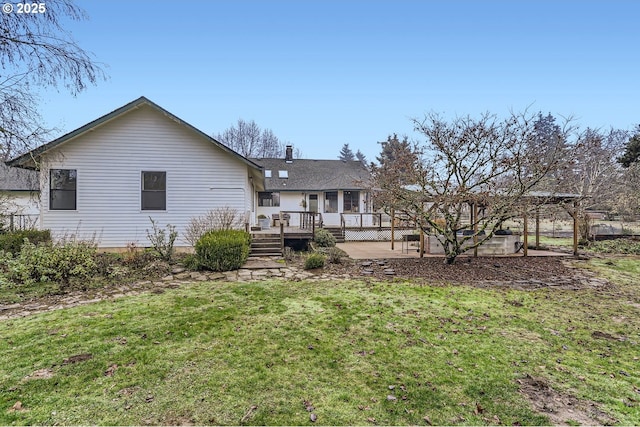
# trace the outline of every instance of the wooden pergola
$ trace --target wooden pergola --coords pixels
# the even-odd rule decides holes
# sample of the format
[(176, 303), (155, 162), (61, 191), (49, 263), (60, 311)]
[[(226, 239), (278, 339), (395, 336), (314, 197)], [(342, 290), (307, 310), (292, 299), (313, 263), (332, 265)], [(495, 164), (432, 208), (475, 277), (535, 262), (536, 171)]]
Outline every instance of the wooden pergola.
[[(535, 247), (539, 248), (540, 232), (540, 207), (546, 205), (558, 205), (560, 204), (572, 206), (566, 211), (571, 215), (573, 223), (573, 255), (578, 256), (578, 212), (582, 196), (578, 194), (564, 193), (556, 193), (537, 191), (528, 194), (522, 197), (524, 204), (522, 213), (523, 223), (523, 256), (528, 257), (528, 222), (529, 216), (528, 214), (529, 206), (535, 206)], [(474, 201), (470, 201), (470, 221), (474, 226), (474, 232), (477, 233), (477, 219), (480, 207), (478, 202)], [(391, 249), (394, 250), (394, 240), (395, 211), (392, 207), (391, 212)], [(424, 229), (420, 227), (419, 249), (420, 257), (424, 256)], [(474, 250), (474, 256), (477, 256), (477, 247)], [(477, 234), (474, 238), (474, 243), (477, 243)]]

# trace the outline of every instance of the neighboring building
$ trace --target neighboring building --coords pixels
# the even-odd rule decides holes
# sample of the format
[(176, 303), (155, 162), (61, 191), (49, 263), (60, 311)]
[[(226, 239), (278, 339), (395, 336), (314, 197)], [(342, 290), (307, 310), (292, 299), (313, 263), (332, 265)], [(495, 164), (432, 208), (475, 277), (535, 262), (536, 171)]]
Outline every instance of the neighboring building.
[[(191, 219), (216, 208), (230, 208), (238, 212), (246, 223), (253, 225), (257, 219), (255, 194), (264, 189), (263, 173), (259, 165), (237, 153), (142, 96), (134, 101), (86, 125), (7, 163), (9, 165), (29, 169), (39, 169), (41, 174), (40, 227), (51, 230), (54, 236), (75, 235), (81, 238), (96, 237), (101, 248), (123, 248), (132, 243), (141, 246), (150, 246), (146, 231), (151, 229), (150, 217), (160, 226), (173, 225), (181, 235)], [(187, 246), (185, 242), (179, 237), (175, 246)]]
[(15, 228), (38, 228), (39, 201), (39, 193), (38, 172), (27, 170), (7, 166), (0, 161), (0, 228), (8, 228), (12, 226)]
[[(336, 227), (341, 226), (341, 213), (346, 226), (359, 226), (361, 221), (369, 226), (373, 216), (364, 216), (359, 214), (373, 212), (369, 189), (370, 174), (366, 167), (359, 161), (294, 159), (292, 147), (287, 145), (285, 158), (252, 159), (263, 167), (265, 176), (265, 190), (258, 193), (258, 202), (257, 213), (273, 218), (274, 214), (279, 216), (281, 212), (321, 212), (323, 226)], [(289, 225), (298, 226), (300, 216), (294, 213), (290, 215)]]

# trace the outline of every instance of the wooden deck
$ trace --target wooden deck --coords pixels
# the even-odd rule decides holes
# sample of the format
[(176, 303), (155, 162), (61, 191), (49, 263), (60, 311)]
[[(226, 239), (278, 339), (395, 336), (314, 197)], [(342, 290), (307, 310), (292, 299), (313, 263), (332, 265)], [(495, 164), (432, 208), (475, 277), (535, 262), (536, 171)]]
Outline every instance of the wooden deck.
[[(313, 235), (312, 229), (304, 229), (297, 227), (291, 227), (283, 226), (282, 229), (285, 239), (311, 239)], [(256, 231), (250, 231), (251, 234), (261, 235), (265, 235), (280, 236), (281, 230), (279, 226), (271, 227), (267, 229), (263, 229)]]

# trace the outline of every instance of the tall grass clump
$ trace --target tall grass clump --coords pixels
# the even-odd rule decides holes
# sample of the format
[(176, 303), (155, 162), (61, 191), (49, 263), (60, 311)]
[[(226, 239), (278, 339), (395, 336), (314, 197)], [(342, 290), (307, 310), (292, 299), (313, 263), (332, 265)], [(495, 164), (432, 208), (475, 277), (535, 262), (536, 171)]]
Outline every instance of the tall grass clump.
[(238, 269), (245, 263), (248, 258), (250, 250), (250, 237), (249, 233), (239, 230), (214, 230), (206, 233), (197, 241), (195, 248), (197, 259), (200, 266), (213, 271), (228, 271)]

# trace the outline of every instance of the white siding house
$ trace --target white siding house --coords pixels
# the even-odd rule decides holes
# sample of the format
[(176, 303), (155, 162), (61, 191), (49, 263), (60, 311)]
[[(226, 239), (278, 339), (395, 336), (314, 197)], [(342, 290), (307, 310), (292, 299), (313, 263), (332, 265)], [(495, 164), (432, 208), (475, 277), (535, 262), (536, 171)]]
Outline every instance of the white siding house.
[[(280, 212), (303, 211), (321, 213), (324, 227), (340, 227), (342, 219), (346, 226), (372, 225), (372, 215), (360, 215), (372, 213), (370, 193), (370, 173), (360, 161), (293, 159), (291, 147), (287, 147), (287, 152), (284, 158), (253, 159), (263, 167), (265, 175), (265, 190), (258, 193), (257, 213), (271, 218)], [(300, 216), (293, 213), (290, 219), (290, 226), (298, 226)]]
[(150, 101), (142, 97), (60, 138), (10, 162), (16, 166), (36, 168), (36, 164), (30, 159), (37, 159), (41, 177), (41, 228), (51, 230), (54, 236), (75, 235), (84, 238), (95, 236), (101, 248), (123, 248), (130, 244), (150, 246), (146, 231), (151, 229), (151, 217), (161, 228), (169, 224), (176, 226), (179, 236), (175, 246), (188, 246), (181, 236), (190, 219), (217, 208), (232, 208), (248, 223), (253, 224), (255, 217), (254, 191), (262, 190), (263, 182), (261, 168)]
[(35, 172), (6, 166), (5, 164), (0, 162), (0, 229), (5, 228), (34, 228), (38, 226), (39, 202), (39, 197), (38, 174)]

